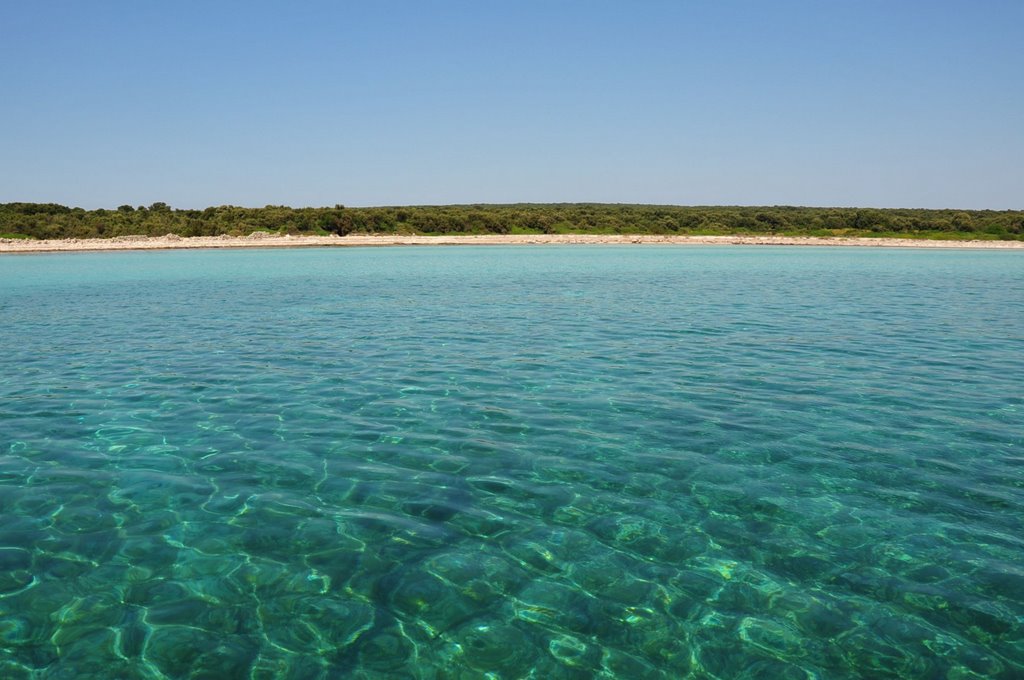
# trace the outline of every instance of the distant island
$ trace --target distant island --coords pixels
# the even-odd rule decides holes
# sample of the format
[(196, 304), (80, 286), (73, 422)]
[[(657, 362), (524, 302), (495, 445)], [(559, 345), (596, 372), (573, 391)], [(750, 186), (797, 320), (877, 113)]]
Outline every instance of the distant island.
[(0, 203), (0, 239), (108, 239), (130, 236), (247, 236), (257, 232), (278, 235), (337, 236), (360, 235), (543, 235), (575, 234), (598, 235), (707, 236), (737, 235), (799, 237), (970, 240), (1024, 240), (1024, 211), (790, 207), (692, 206), (572, 203), (562, 204), (489, 204), (352, 208), (343, 206), (304, 208), (271, 205), (261, 208), (222, 206), (203, 209), (176, 209), (160, 201), (148, 206), (123, 205), (115, 209), (88, 210), (49, 203)]

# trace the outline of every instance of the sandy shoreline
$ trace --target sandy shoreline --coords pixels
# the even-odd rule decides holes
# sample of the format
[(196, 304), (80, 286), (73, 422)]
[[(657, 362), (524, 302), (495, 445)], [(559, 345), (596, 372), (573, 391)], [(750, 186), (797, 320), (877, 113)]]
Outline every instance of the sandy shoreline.
[(1024, 242), (986, 240), (956, 241), (877, 238), (756, 236), (614, 235), (561, 234), (553, 235), (459, 235), (433, 236), (374, 235), (322, 236), (283, 236), (258, 234), (242, 237), (219, 236), (213, 237), (179, 237), (172, 235), (158, 237), (130, 236), (107, 239), (70, 239), (36, 240), (0, 239), (0, 253), (68, 252), (89, 251), (231, 248), (334, 247), (420, 245), (636, 244), (728, 245), (823, 246), (1002, 249), (1024, 249)]

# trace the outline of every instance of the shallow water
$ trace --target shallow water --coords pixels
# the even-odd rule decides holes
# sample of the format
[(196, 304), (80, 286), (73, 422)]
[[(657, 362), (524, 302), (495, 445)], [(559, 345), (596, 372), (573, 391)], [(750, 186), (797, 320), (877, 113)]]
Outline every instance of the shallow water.
[(463, 247), (37, 255), (0, 260), (0, 678), (201, 678), (592, 678), (1016, 678), (1024, 672), (1024, 259), (1019, 252), (651, 247)]

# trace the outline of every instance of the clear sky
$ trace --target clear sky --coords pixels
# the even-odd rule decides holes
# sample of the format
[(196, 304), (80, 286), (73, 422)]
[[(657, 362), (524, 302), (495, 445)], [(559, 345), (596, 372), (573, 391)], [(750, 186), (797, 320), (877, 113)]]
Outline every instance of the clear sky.
[(54, 202), (91, 208), (162, 201), (183, 209), (218, 205), (377, 205), (497, 202), (603, 202), (1023, 209), (1024, 194), (1024, 0), (577, 0), (364, 0), (348, 2), (0, 0), (0, 201)]

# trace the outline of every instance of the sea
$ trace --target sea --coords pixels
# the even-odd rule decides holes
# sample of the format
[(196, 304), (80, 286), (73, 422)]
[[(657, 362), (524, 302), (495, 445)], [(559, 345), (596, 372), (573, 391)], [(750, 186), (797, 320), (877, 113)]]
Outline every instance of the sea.
[(463, 246), (37, 254), (0, 256), (0, 678), (210, 679), (405, 678), (440, 680), (551, 678), (1011, 679), (1024, 677), (1024, 253), (981, 250), (635, 245), (631, 246)]

